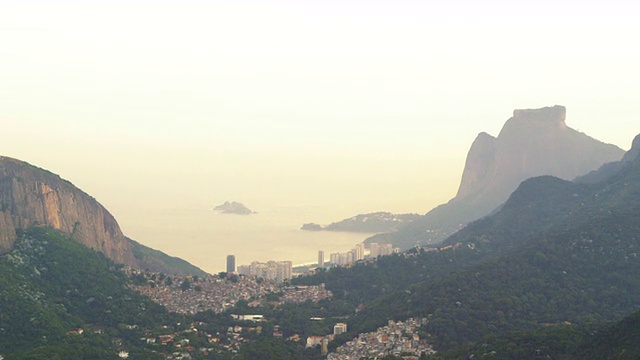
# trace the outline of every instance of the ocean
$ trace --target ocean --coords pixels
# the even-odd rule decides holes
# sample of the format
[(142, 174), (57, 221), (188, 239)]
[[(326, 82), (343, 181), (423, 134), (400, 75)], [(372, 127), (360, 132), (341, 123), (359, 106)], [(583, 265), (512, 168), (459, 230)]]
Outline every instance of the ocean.
[(118, 216), (125, 235), (143, 244), (162, 251), (170, 255), (182, 258), (210, 273), (226, 271), (226, 255), (235, 255), (236, 266), (249, 264), (253, 261), (290, 260), (294, 265), (317, 263), (318, 250), (323, 250), (327, 261), (331, 252), (347, 252), (373, 234), (320, 231), (314, 232), (299, 230), (303, 223), (314, 222), (324, 224), (342, 219), (324, 220), (329, 218), (331, 210), (315, 206), (275, 205), (261, 208), (257, 213), (249, 215), (219, 214), (213, 211), (211, 206), (186, 206), (179, 208), (146, 210), (147, 214), (137, 214), (137, 216)]

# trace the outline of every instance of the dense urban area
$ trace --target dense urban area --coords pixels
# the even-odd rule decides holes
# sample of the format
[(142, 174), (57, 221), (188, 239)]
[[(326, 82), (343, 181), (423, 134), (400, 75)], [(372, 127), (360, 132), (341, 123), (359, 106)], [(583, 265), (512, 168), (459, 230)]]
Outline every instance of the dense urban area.
[[(235, 353), (253, 337), (263, 335), (267, 318), (258, 311), (266, 307), (277, 308), (290, 304), (316, 303), (334, 296), (324, 285), (290, 285), (292, 277), (309, 275), (333, 267), (352, 266), (355, 262), (374, 261), (380, 256), (393, 254), (390, 244), (373, 245), (373, 255), (364, 256), (364, 244), (358, 244), (352, 251), (342, 254), (331, 254), (331, 261), (325, 263), (323, 251), (318, 252), (318, 263), (306, 274), (293, 274), (291, 261), (253, 262), (249, 265), (240, 265), (235, 272), (235, 256), (227, 256), (227, 272), (197, 276), (181, 276), (124, 268), (126, 275), (133, 280), (130, 288), (135, 290), (175, 313), (192, 315), (209, 311), (219, 315), (233, 310), (241, 302), (256, 312), (249, 314), (231, 314), (231, 319), (237, 324), (229, 324), (224, 333), (205, 334), (209, 342), (218, 348)], [(369, 333), (364, 333), (329, 352), (329, 344), (338, 335), (344, 334), (347, 330), (347, 323), (336, 322), (329, 333), (310, 334), (304, 339), (296, 332), (283, 339), (302, 344), (308, 349), (319, 349), (320, 356), (331, 360), (368, 358), (375, 359), (390, 355), (408, 357), (435, 353), (420, 327), (427, 322), (427, 318), (417, 319), (412, 318), (403, 322), (390, 320), (387, 325)], [(170, 358), (186, 358), (190, 352), (196, 351), (205, 354), (216, 349), (204, 346), (196, 350), (184, 335), (203, 331), (207, 324), (201, 322), (191, 324), (184, 331), (163, 334), (155, 337), (149, 332), (143, 340), (149, 344), (176, 345), (179, 350)], [(284, 337), (279, 325), (275, 323), (268, 334), (277, 339)], [(311, 321), (324, 321), (324, 318), (312, 317)], [(128, 354), (124, 351), (120, 356), (126, 358)]]

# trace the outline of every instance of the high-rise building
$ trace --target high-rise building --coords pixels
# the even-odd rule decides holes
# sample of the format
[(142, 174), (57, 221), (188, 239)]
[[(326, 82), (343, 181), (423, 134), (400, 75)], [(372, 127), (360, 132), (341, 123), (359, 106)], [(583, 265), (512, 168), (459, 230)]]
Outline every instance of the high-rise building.
[(355, 256), (354, 260), (356, 261), (365, 259), (364, 258), (364, 253), (365, 247), (364, 243), (359, 243), (355, 245)]
[(338, 266), (339, 264), (339, 258), (340, 254), (338, 253), (332, 253), (331, 252), (330, 257), (331, 266)]
[(393, 248), (392, 244), (388, 243), (386, 243), (380, 245), (380, 255), (391, 255), (393, 252)]
[(346, 261), (345, 265), (348, 264), (350, 264), (354, 262), (354, 255), (355, 251), (353, 250), (346, 253)]
[(227, 258), (227, 264), (226, 269), (227, 273), (234, 273), (235, 271), (235, 256), (233, 255), (228, 255)]
[(275, 261), (269, 261), (265, 263), (263, 262), (253, 261), (251, 264), (251, 271), (252, 275), (266, 280), (270, 280), (275, 281), (277, 276), (277, 265)]
[(251, 266), (249, 265), (239, 265), (237, 268), (237, 272), (242, 275), (250, 276), (252, 275), (251, 270)]
[(339, 253), (338, 256), (338, 265), (339, 265), (343, 266), (348, 264), (348, 262), (347, 253)]
[(283, 282), (284, 280), (291, 279), (292, 277), (292, 261), (278, 261), (276, 267), (276, 279), (274, 279), (278, 282)]
[(380, 245), (377, 243), (371, 243), (370, 246), (370, 256), (373, 258), (375, 258), (379, 256), (380, 254)]
[(325, 266), (324, 263), (324, 251), (320, 250), (319, 252), (318, 250), (318, 267), (323, 268)]

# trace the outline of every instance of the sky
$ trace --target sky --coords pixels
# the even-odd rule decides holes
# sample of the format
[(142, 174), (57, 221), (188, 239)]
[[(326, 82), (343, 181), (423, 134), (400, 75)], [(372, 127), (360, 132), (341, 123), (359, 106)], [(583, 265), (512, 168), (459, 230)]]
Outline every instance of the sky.
[(560, 105), (567, 106), (567, 125), (601, 140), (628, 149), (634, 135), (640, 133), (637, 107), (640, 79), (640, 47), (636, 46), (640, 27), (640, 4), (630, 1), (384, 1), (271, 1), (10, 1), (0, 0), (0, 153), (55, 171), (98, 199), (117, 216), (126, 233), (136, 233), (136, 224), (148, 209), (217, 205), (226, 200), (240, 201), (251, 207), (264, 208), (276, 203), (327, 208), (325, 223), (367, 211), (425, 212), (455, 196), (469, 146), (480, 131), (496, 135), (515, 109)]

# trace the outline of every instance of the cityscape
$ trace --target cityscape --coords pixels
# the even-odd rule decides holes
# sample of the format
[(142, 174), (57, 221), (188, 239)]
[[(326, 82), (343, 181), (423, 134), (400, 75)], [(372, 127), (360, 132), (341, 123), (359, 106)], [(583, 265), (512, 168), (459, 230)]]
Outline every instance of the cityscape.
[[(327, 269), (331, 267), (347, 267), (359, 261), (365, 260), (366, 258), (373, 259), (378, 257), (400, 252), (400, 248), (394, 248), (391, 243), (371, 243), (369, 251), (366, 251), (364, 243), (358, 243), (349, 251), (341, 253), (338, 252), (330, 254), (329, 261), (326, 261), (324, 250), (318, 250), (318, 256), (317, 263), (305, 266), (307, 268), (315, 269), (322, 268)], [(228, 255), (226, 259), (226, 273), (235, 273), (251, 277), (260, 278), (277, 283), (281, 283), (287, 280), (291, 280), (294, 274), (293, 269), (294, 266), (291, 260), (272, 260), (265, 262), (253, 261), (249, 264), (236, 266), (236, 259), (235, 255)]]

